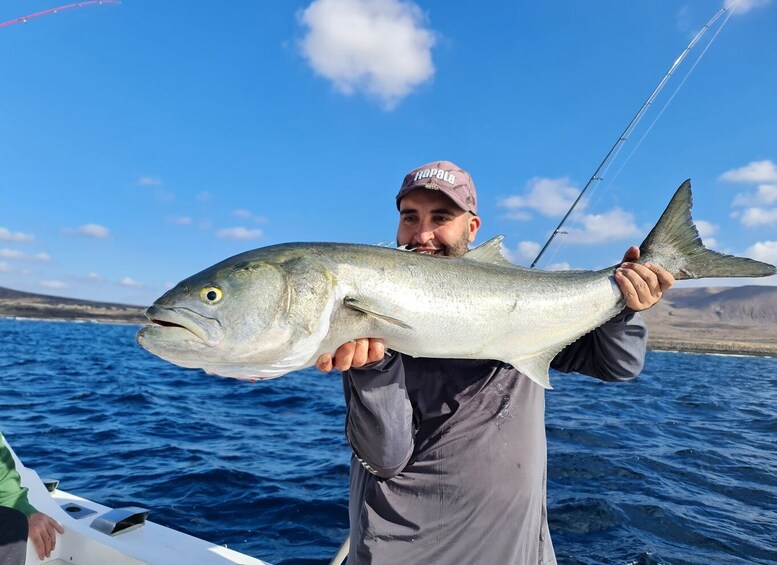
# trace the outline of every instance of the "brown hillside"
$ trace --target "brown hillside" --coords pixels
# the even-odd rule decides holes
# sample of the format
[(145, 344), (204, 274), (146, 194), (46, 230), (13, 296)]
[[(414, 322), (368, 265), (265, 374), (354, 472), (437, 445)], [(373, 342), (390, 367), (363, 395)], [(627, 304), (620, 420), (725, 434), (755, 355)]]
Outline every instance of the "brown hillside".
[(750, 353), (777, 355), (777, 286), (744, 286), (739, 287), (722, 287), (675, 288), (666, 293), (662, 301), (654, 307), (642, 313), (650, 332), (650, 347), (657, 349), (677, 349), (703, 351)]
[(137, 306), (83, 300), (28, 293), (0, 287), (0, 317), (15, 317), (45, 319), (76, 320), (123, 323), (146, 323), (145, 308)]

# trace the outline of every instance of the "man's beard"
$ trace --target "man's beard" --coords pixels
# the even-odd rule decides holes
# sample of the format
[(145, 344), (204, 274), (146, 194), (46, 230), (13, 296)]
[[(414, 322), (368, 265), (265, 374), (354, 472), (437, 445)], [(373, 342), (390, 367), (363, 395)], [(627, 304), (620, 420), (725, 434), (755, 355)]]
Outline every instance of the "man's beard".
[(443, 255), (453, 257), (461, 257), (469, 251), (468, 243), (469, 245), (469, 235), (468, 231), (462, 233), (462, 235), (457, 242), (454, 243), (450, 246), (443, 246)]

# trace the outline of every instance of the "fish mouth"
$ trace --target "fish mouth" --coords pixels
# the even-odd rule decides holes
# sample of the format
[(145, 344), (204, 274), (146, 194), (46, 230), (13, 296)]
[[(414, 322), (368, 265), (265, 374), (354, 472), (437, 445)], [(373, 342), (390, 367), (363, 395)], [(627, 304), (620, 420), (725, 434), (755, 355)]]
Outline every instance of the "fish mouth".
[(186, 330), (208, 345), (213, 346), (217, 345), (224, 337), (224, 331), (220, 323), (217, 319), (204, 316), (187, 308), (179, 307), (167, 307), (152, 305), (145, 313), (147, 318), (154, 324), (146, 327), (156, 327)]

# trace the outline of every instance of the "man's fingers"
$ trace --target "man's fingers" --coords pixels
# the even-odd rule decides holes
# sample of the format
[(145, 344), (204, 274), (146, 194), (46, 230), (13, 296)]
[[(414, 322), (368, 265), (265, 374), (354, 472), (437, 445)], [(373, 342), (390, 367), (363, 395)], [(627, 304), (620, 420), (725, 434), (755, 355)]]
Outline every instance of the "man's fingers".
[(64, 534), (64, 528), (55, 520), (48, 516), (40, 512), (35, 512), (28, 517), (29, 532), (28, 537), (33, 544), (40, 560), (50, 556), (56, 545), (56, 537), (57, 533)]
[(45, 548), (45, 555), (46, 557), (50, 556), (55, 546), (56, 535), (53, 531), (49, 531), (47, 527), (45, 535), (43, 536)]
[(334, 362), (334, 367), (340, 371), (345, 371), (351, 368), (356, 348), (356, 339), (340, 346), (335, 353)]
[(615, 274), (616, 281), (620, 289), (627, 301), (627, 306), (633, 309), (633, 304), (639, 299), (635, 288), (630, 280), (627, 276), (624, 269), (619, 268)]
[(640, 256), (640, 248), (635, 245), (629, 248), (624, 255), (623, 260), (625, 262), (638, 260)]
[(328, 373), (332, 371), (333, 367), (332, 358), (332, 354), (322, 354), (318, 359), (315, 366), (320, 371)]
[(41, 529), (34, 532), (30, 533), (29, 538), (32, 541), (39, 559), (43, 560), (46, 557), (51, 554), (50, 544), (47, 533), (42, 529)]
[[(56, 520), (52, 519), (51, 518), (52, 527), (60, 534), (64, 534), (65, 532), (64, 527), (59, 524)], [(54, 537), (56, 541), (56, 536), (54, 536)]]
[(368, 363), (374, 363), (382, 360), (385, 355), (385, 347), (384, 343), (382, 339), (370, 339), (369, 344)]
[(40, 535), (29, 536), (30, 541), (32, 541), (36, 551), (38, 558), (42, 560), (45, 558), (45, 546), (42, 539)]
[(674, 276), (669, 272), (662, 268), (655, 265), (648, 264), (648, 267), (656, 274), (661, 291), (662, 292), (666, 292), (674, 284), (675, 280)]
[(616, 272), (616, 281), (627, 300), (627, 306), (637, 312), (651, 307), (659, 301), (665, 291), (669, 289), (675, 282), (673, 275), (657, 265), (649, 264), (624, 263)]
[(351, 366), (359, 368), (370, 362), (369, 357), (370, 341), (372, 340), (366, 338), (363, 338), (355, 340), (355, 349), (352, 361)]
[(316, 368), (321, 371), (330, 373), (332, 369), (336, 369), (340, 371), (346, 371), (352, 368), (358, 368), (382, 360), (385, 354), (385, 348), (383, 340), (375, 338), (359, 338), (346, 343), (340, 346), (333, 355), (329, 354), (322, 354), (316, 362)]

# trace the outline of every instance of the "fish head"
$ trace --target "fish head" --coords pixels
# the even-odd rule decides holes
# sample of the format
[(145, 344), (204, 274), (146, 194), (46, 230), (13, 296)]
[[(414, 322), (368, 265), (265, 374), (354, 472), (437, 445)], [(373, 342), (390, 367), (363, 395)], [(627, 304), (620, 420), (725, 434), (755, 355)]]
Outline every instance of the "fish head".
[(276, 265), (258, 258), (246, 257), (242, 254), (222, 262), (182, 281), (154, 302), (145, 314), (151, 323), (141, 328), (136, 337), (137, 343), (150, 352), (172, 363), (188, 368), (201, 368), (208, 372), (228, 376), (260, 376), (262, 366), (272, 360), (290, 339), (290, 327), (285, 323), (284, 314), (288, 309), (291, 293), (284, 271)]

